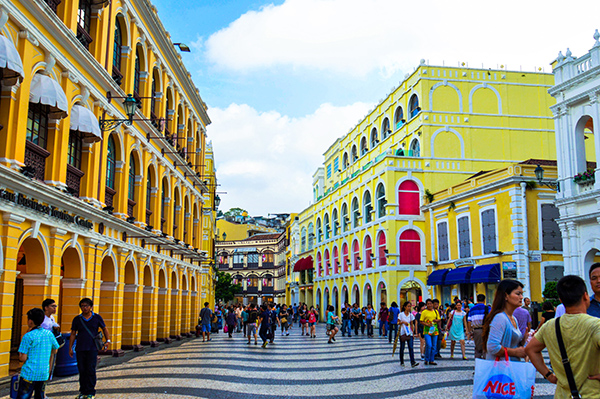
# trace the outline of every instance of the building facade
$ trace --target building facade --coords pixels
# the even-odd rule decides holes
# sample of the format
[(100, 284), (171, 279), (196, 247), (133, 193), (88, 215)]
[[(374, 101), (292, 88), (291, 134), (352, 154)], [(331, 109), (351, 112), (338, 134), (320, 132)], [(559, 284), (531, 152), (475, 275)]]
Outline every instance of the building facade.
[(285, 269), (286, 262), (287, 236), (285, 232), (280, 233), (259, 233), (245, 239), (236, 241), (217, 241), (216, 248), (218, 259), (218, 271), (230, 273), (234, 284), (240, 284), (242, 288), (241, 292), (237, 295), (234, 301), (245, 305), (249, 303), (261, 304), (265, 302), (285, 303)]
[(431, 296), (427, 285), (427, 241), (426, 218), (421, 208), (427, 195), (458, 183), (480, 171), (499, 169), (528, 158), (555, 159), (554, 133), (549, 108), (553, 101), (547, 92), (554, 80), (550, 74), (451, 67), (429, 66), (423, 62), (346, 134), (334, 142), (324, 154), (324, 164), (315, 172), (313, 184), (314, 203), (299, 214), (300, 236), (299, 269), (314, 270), (314, 303), (324, 310), (329, 303), (338, 308), (344, 302), (379, 305), (380, 301), (417, 301)]
[(193, 331), (202, 296), (211, 295), (212, 269), (203, 247), (202, 211), (215, 208), (204, 180), (206, 126), (210, 123), (206, 107), (152, 5), (143, 0), (100, 2), (88, 0), (65, 0), (1, 1), (0, 6), (0, 38), (4, 44), (0, 53), (0, 75), (2, 94), (0, 100), (0, 263), (0, 289), (5, 302), (0, 312), (3, 328), (0, 334), (0, 376), (8, 376), (9, 360), (27, 329), (26, 311), (50, 297), (58, 302), (58, 320), (64, 332), (69, 332), (71, 319), (79, 313), (78, 302), (83, 297), (91, 297), (111, 332), (110, 353), (176, 339)]
[[(555, 191), (551, 184), (542, 184), (556, 181), (556, 161), (528, 160), (508, 167), (475, 175), (463, 182), (432, 194), (431, 201), (422, 207), (427, 220), (428, 242), (426, 249), (430, 271), (427, 284), (433, 288), (433, 295), (445, 303), (451, 303), (454, 298), (474, 300), (478, 294), (485, 294), (488, 304), (492, 302), (498, 283), (504, 278), (517, 279), (524, 284), (524, 296), (529, 297), (534, 301), (542, 301), (542, 292), (547, 282), (559, 280), (563, 275), (562, 239), (557, 222), (558, 210), (554, 204)], [(545, 178), (541, 183), (536, 180), (535, 169), (539, 166), (544, 169)]]
[(596, 29), (594, 37), (595, 43), (588, 53), (578, 58), (574, 57), (568, 49), (565, 55), (560, 54), (553, 64), (555, 83), (549, 92), (558, 102), (551, 108), (554, 115), (557, 147), (562, 149), (557, 155), (560, 190), (556, 198), (556, 204), (560, 211), (559, 225), (562, 233), (565, 262), (565, 273), (579, 275), (589, 283), (589, 269), (592, 264), (600, 261), (600, 209), (600, 176), (597, 164), (597, 156), (600, 152), (600, 139), (594, 134), (600, 130), (600, 35)]

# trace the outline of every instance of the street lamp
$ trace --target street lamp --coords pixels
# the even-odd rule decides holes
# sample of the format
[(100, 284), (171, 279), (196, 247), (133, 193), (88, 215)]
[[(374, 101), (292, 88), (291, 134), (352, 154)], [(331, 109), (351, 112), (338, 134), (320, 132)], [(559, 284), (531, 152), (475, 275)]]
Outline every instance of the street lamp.
[(221, 200), (219, 196), (217, 195), (215, 198), (215, 208), (218, 208), (220, 205)]
[(556, 191), (560, 192), (560, 187), (558, 182), (543, 182), (544, 173), (544, 169), (539, 165), (538, 164), (534, 171), (537, 180), (540, 185), (543, 185), (552, 189)]
[(227, 234), (224, 232), (222, 236), (223, 236), (223, 241), (226, 241)]
[(179, 47), (180, 51), (185, 52), (190, 52), (190, 50), (189, 46), (183, 43), (173, 43), (173, 45)]
[[(133, 122), (133, 118), (135, 114), (138, 104), (138, 100), (135, 99), (132, 94), (128, 94), (125, 98), (123, 102), (124, 109), (128, 119), (108, 119), (102, 118), (99, 120), (99, 124), (102, 131), (115, 129), (116, 128), (123, 123), (129, 126), (131, 126)], [(107, 96), (108, 102), (110, 103), (113, 97), (111, 95), (108, 91)], [(123, 98), (121, 97), (115, 97), (118, 98)]]

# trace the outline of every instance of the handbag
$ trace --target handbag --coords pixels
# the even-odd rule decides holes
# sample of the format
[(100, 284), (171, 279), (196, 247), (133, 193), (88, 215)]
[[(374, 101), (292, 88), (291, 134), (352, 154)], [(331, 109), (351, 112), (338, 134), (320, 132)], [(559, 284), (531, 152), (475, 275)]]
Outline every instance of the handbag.
[(472, 399), (507, 398), (530, 399), (533, 397), (535, 385), (536, 369), (531, 363), (521, 362), (513, 362), (509, 361), (508, 354), (505, 349), (505, 359), (496, 358), (496, 360), (475, 359), (475, 370)]
[(59, 344), (59, 348), (61, 348), (65, 345), (66, 341), (59, 328), (55, 327), (52, 330), (53, 333), (58, 344)]
[(576, 384), (571, 366), (568, 357), (562, 336), (560, 325), (560, 317), (557, 317), (555, 323), (555, 327), (558, 344), (561, 354), (563, 366), (566, 374), (572, 399), (579, 399), (581, 398)]
[(95, 335), (89, 330), (84, 321), (82, 315), (78, 315), (82, 318), (81, 324), (82, 324), (84, 328), (92, 338), (93, 341), (98, 351), (102, 350), (104, 348), (103, 335), (101, 331), (99, 332)]
[(223, 328), (223, 332), (226, 333), (228, 332), (228, 326), (226, 323)]

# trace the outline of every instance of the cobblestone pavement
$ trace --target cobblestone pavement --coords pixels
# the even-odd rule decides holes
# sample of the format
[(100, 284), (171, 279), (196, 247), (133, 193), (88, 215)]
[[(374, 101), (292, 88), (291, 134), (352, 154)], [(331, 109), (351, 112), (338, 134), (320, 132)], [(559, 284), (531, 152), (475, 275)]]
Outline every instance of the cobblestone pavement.
[[(324, 326), (320, 325), (315, 339), (300, 335), (299, 328), (294, 328), (290, 335), (282, 337), (278, 330), (275, 343), (264, 349), (259, 345), (248, 345), (240, 333), (231, 339), (222, 333), (213, 335), (212, 341), (203, 343), (201, 339), (190, 340), (176, 347), (169, 347), (110, 366), (98, 370), (97, 398), (141, 398), (189, 398), (266, 399), (291, 398), (314, 399), (405, 398), (409, 399), (468, 398), (472, 396), (474, 361), (461, 359), (459, 346), (454, 360), (449, 359), (450, 348), (442, 350), (443, 359), (437, 361), (438, 366), (427, 366), (419, 359), (420, 365), (414, 368), (409, 367), (408, 353), (404, 353), (407, 367), (401, 367), (397, 353), (392, 359), (392, 345), (385, 339), (377, 337), (369, 339), (364, 336), (343, 337), (339, 334), (334, 344), (328, 345)], [(52, 382), (46, 390), (50, 399), (73, 399), (78, 393), (77, 375)], [(553, 398), (554, 387), (538, 375), (535, 398)], [(467, 345), (467, 358), (473, 359), (473, 345)], [(419, 351), (418, 343), (414, 346), (418, 355)]]

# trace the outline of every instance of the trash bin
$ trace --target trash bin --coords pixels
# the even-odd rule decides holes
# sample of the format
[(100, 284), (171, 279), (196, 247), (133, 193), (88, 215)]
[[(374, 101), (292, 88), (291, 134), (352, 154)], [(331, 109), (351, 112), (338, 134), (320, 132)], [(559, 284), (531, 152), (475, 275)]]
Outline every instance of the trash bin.
[[(65, 345), (59, 349), (57, 353), (56, 364), (54, 372), (54, 375), (59, 376), (68, 376), (78, 374), (77, 364), (75, 352), (73, 358), (69, 354), (69, 345), (70, 333), (61, 333), (65, 340)], [(75, 351), (76, 339), (73, 345), (74, 353)]]

